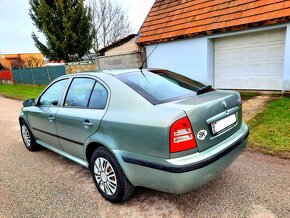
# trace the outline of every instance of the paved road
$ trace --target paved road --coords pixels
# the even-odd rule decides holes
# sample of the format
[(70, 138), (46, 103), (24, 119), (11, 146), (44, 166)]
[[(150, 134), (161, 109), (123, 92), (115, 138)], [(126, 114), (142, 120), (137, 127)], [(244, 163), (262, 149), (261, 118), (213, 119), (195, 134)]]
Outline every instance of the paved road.
[(126, 217), (207, 217), (290, 217), (290, 161), (263, 155), (246, 152), (233, 163), (230, 168), (213, 181), (200, 189), (181, 195), (172, 195), (142, 188), (137, 189), (133, 197), (122, 205), (113, 205), (107, 202), (97, 193), (88, 170), (52, 152), (45, 150), (33, 153), (27, 151), (21, 141), (17, 119), (21, 106), (21, 102), (0, 97), (0, 203), (0, 217)]

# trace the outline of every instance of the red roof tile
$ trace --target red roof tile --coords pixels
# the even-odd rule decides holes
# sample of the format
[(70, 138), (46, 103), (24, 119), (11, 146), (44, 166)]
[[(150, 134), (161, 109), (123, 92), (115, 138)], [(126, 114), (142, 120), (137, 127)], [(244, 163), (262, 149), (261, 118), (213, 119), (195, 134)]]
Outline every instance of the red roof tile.
[(156, 0), (141, 29), (141, 36), (137, 42), (141, 44), (148, 44), (160, 41), (166, 41), (178, 38), (209, 34), (215, 32), (229, 30), (234, 27), (238, 27), (234, 29), (241, 29), (253, 25), (268, 25), (274, 23), (278, 23), (285, 22), (290, 20), (290, 0)]

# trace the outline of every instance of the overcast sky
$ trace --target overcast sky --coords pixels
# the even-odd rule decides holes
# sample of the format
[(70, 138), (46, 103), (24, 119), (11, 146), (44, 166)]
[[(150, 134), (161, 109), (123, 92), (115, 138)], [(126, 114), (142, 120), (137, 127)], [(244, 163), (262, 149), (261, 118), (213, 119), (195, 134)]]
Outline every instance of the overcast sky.
[[(29, 0), (0, 0), (0, 51), (2, 54), (9, 53), (25, 53), (38, 52), (38, 49), (34, 46), (34, 42), (31, 37), (31, 33), (35, 29), (30, 18), (28, 13), (29, 7)], [(132, 22), (135, 34), (138, 31), (149, 11), (155, 0), (113, 0), (119, 2), (120, 2), (125, 9), (128, 13)]]

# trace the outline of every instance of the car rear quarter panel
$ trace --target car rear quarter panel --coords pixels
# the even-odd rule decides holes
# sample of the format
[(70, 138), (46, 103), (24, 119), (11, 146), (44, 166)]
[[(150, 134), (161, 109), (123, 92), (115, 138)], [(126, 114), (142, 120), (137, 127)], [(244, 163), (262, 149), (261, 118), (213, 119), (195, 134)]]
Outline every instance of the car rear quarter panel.
[(153, 105), (133, 90), (118, 79), (111, 75), (101, 74), (97, 76), (106, 83), (110, 88), (111, 96), (108, 109), (102, 120), (98, 131), (90, 137), (86, 144), (87, 145), (94, 141), (106, 145), (111, 150), (122, 150), (135, 153), (159, 157), (168, 158), (169, 156), (169, 129), (173, 122), (185, 116), (185, 112), (178, 109), (164, 108), (160, 108)]

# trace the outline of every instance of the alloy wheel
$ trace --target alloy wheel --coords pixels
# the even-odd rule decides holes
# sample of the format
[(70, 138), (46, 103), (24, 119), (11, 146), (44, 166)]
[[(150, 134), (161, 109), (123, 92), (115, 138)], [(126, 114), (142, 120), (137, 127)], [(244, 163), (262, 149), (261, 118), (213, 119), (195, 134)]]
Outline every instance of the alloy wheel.
[(97, 183), (101, 190), (106, 194), (110, 196), (114, 195), (116, 193), (117, 189), (117, 178), (114, 170), (112, 166), (109, 161), (108, 162), (105, 158), (99, 157), (95, 160), (94, 167), (94, 172)]
[(26, 146), (29, 147), (31, 146), (31, 140), (30, 133), (28, 129), (25, 125), (22, 125), (22, 126), (21, 130), (23, 139)]

